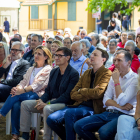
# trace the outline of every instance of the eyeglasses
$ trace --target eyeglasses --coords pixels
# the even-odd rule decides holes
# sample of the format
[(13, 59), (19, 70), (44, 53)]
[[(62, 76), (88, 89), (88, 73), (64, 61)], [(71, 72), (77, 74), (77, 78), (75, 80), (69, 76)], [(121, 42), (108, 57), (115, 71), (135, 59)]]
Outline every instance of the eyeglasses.
[(55, 59), (56, 57), (61, 58), (63, 57), (61, 56), (65, 56), (67, 55), (55, 54), (54, 55)]
[(109, 44), (109, 46), (115, 46), (115, 44)]
[(16, 53), (19, 51), (23, 51), (22, 50), (16, 49), (10, 49), (10, 52), (12, 52), (12, 51)]
[(140, 36), (137, 36), (137, 38), (140, 38)]
[(52, 44), (52, 41), (46, 41), (46, 43)]
[(4, 46), (0, 46), (0, 48), (4, 48)]
[(29, 40), (31, 40), (31, 38), (26, 38)]
[(70, 42), (64, 42), (64, 44), (68, 44), (69, 46)]
[(81, 35), (86, 35), (83, 33), (81, 33)]

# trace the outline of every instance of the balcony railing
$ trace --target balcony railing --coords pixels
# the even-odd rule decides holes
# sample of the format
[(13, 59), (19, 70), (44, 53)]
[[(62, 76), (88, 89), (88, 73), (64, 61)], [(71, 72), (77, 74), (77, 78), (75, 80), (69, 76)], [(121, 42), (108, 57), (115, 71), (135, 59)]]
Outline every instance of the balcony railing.
[(65, 25), (65, 20), (63, 19), (53, 19), (55, 20), (49, 19), (31, 19), (29, 23), (29, 29), (34, 30), (46, 30), (47, 29), (51, 30), (64, 29)]

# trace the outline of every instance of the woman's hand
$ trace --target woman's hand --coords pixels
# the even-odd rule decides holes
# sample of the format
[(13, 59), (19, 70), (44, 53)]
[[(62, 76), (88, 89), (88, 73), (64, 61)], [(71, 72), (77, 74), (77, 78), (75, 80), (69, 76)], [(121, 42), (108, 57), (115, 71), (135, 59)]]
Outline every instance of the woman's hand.
[(23, 93), (25, 93), (24, 90), (25, 89), (21, 89), (19, 88), (16, 87), (12, 88), (10, 95), (11, 94), (13, 95), (10, 97), (13, 97), (17, 95), (19, 95)]

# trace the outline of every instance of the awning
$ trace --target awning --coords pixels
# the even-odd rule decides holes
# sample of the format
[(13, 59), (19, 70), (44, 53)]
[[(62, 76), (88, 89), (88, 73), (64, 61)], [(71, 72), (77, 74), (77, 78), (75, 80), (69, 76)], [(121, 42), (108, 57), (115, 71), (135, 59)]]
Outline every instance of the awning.
[(44, 5), (49, 4), (49, 5), (56, 1), (57, 0), (24, 0), (22, 4), (24, 6), (37, 5)]
[(20, 2), (16, 0), (0, 0), (0, 7), (7, 8), (20, 8)]

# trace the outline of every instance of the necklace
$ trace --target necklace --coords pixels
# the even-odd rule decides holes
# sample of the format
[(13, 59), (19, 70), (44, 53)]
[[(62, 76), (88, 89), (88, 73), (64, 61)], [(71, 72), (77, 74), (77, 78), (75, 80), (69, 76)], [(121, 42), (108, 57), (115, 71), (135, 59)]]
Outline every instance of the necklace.
[(35, 78), (35, 67), (33, 70), (33, 75)]

